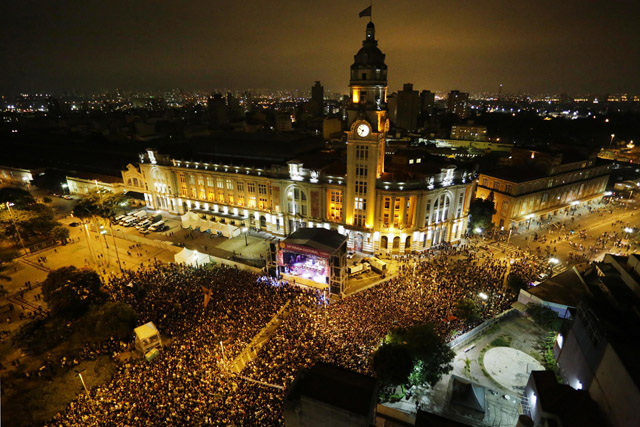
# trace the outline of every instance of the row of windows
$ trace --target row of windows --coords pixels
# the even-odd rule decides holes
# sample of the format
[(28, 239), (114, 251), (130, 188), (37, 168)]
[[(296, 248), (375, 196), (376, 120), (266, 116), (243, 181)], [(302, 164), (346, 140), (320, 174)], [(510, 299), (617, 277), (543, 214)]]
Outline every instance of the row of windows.
[[(230, 190), (234, 190), (234, 182), (231, 180), (215, 179), (209, 176), (206, 179), (206, 184), (208, 188), (214, 188)], [(196, 181), (196, 177), (192, 175), (187, 176), (183, 174), (180, 174), (179, 179), (183, 188), (187, 185), (187, 179), (190, 185), (195, 185)], [(258, 184), (258, 194), (264, 195), (268, 195), (268, 188), (267, 184)], [(239, 192), (245, 192), (245, 186), (243, 181), (237, 181), (235, 184), (235, 189)], [(250, 193), (256, 193), (256, 184), (250, 181), (247, 185), (247, 191)], [(197, 181), (199, 186), (204, 186), (205, 182), (205, 178), (202, 176), (198, 176)]]

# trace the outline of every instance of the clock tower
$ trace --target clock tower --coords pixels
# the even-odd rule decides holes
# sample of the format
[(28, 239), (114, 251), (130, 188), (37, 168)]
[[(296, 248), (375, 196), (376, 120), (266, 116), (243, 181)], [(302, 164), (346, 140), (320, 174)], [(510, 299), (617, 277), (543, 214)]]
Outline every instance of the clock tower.
[(387, 68), (384, 55), (377, 46), (374, 23), (368, 22), (366, 29), (366, 36), (362, 47), (354, 57), (354, 62), (351, 68), (350, 87), (351, 103), (348, 109), (347, 152), (347, 172), (345, 198), (345, 218), (347, 225), (362, 229), (371, 229), (374, 224), (376, 195), (375, 190), (376, 180), (384, 173), (385, 137), (388, 130), (388, 123), (386, 107), (387, 81)]

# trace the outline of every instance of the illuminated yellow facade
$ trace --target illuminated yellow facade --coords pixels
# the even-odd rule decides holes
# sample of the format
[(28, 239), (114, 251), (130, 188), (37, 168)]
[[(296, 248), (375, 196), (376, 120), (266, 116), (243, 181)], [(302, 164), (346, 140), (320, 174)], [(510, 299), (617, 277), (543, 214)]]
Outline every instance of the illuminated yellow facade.
[(388, 125), (386, 102), (387, 86), (385, 56), (377, 47), (373, 23), (368, 23), (366, 37), (351, 66), (351, 104), (348, 109), (346, 159), (338, 168), (320, 163), (311, 156), (304, 160), (292, 158), (263, 169), (216, 161), (193, 162), (175, 158), (149, 150), (141, 155), (139, 163), (129, 165), (123, 173), (124, 183), (142, 182), (143, 186), (128, 186), (126, 190), (143, 192), (150, 207), (180, 214), (192, 210), (210, 219), (229, 221), (238, 226), (253, 227), (283, 238), (301, 227), (319, 227), (334, 229), (348, 237), (348, 248), (367, 253), (405, 253), (421, 251), (446, 242), (456, 242), (466, 233), (469, 205), (473, 191), (472, 177), (448, 160), (439, 158), (428, 161), (394, 158), (389, 165), (385, 165), (385, 144)]

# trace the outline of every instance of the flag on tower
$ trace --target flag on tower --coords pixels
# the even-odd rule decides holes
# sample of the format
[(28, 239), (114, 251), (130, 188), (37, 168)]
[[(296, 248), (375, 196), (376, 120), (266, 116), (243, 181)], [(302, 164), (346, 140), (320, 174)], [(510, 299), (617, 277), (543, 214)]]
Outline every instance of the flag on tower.
[(359, 13), (359, 17), (371, 17), (372, 8), (371, 4), (370, 6), (366, 8), (362, 11)]

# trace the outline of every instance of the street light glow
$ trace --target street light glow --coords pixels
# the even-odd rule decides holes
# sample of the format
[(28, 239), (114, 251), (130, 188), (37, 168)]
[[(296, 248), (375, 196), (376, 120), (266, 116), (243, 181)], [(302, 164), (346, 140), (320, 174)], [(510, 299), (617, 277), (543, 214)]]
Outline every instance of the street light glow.
[(550, 257), (549, 262), (553, 264), (558, 264), (560, 261), (556, 258), (551, 258)]
[(483, 292), (480, 292), (478, 295), (481, 299), (486, 300), (488, 299), (488, 295)]
[(627, 227), (623, 230), (627, 233), (631, 233), (635, 230), (631, 229), (633, 228)]
[(478, 227), (477, 226), (474, 230), (475, 233), (478, 234), (482, 233), (483, 232), (482, 228)]

